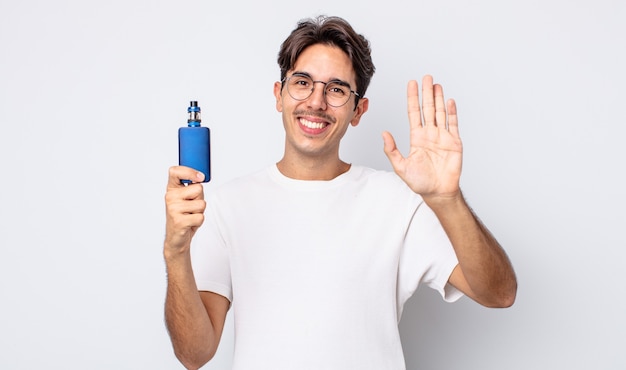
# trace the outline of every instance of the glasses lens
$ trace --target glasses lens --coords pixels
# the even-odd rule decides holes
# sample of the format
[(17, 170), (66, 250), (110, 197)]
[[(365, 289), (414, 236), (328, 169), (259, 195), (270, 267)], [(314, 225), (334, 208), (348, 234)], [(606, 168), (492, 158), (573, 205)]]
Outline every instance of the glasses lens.
[(304, 100), (308, 98), (312, 94), (313, 88), (313, 80), (307, 76), (301, 75), (293, 75), (288, 79), (287, 84), (287, 88), (289, 93), (294, 99), (299, 100)]
[(341, 106), (347, 103), (350, 97), (350, 91), (349, 87), (339, 83), (335, 82), (329, 82), (326, 86), (326, 90), (325, 92), (327, 103), (332, 106), (337, 107)]
[(305, 75), (295, 74), (287, 79), (287, 91), (292, 98), (296, 100), (305, 100), (309, 98), (313, 92), (315, 83), (319, 83), (324, 84), (325, 89), (324, 94), (327, 104), (328, 104), (334, 107), (339, 107), (344, 105), (349, 101), (351, 94), (350, 87), (343, 83), (336, 81), (331, 81), (327, 83), (312, 80), (311, 78)]

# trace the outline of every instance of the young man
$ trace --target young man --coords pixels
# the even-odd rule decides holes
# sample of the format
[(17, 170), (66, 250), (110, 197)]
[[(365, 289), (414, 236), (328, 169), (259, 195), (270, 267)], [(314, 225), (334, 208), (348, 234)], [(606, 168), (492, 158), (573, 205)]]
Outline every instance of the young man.
[[(505, 253), (468, 207), (459, 188), (462, 154), (454, 100), (444, 103), (442, 88), (428, 76), (423, 78), (421, 107), (416, 81), (409, 82), (407, 94), (410, 126), (410, 151), (405, 158), (398, 150), (391, 134), (384, 132), (384, 150), (395, 170), (395, 174), (352, 165), (339, 159), (339, 144), (349, 125), (356, 126), (369, 106), (364, 96), (374, 70), (368, 41), (343, 20), (332, 16), (301, 21), (282, 45), (278, 60), (281, 70), (281, 81), (275, 83), (276, 109), (281, 112), (285, 133), (285, 151), (279, 162), (262, 171), (233, 181), (210, 194), (205, 202), (202, 184), (181, 185), (180, 179), (203, 178), (191, 168), (171, 167), (166, 198), (167, 219), (164, 252), (168, 275), (166, 320), (176, 355), (187, 368), (198, 368), (212, 358), (219, 344), (226, 314), (232, 302), (236, 334), (234, 369), (404, 369), (404, 362), (397, 324), (404, 304), (421, 282), (439, 291), (450, 302), (465, 294), (486, 307), (507, 307), (515, 302), (516, 277)], [(191, 239), (203, 222), (208, 242), (194, 247), (192, 260)]]

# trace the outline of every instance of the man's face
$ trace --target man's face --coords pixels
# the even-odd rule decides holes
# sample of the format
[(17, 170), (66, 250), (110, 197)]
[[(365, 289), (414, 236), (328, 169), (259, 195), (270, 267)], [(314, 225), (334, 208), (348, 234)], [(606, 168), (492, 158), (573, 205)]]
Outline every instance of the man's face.
[[(288, 93), (286, 84), (281, 90), (281, 82), (276, 82), (274, 88), (274, 93), (277, 101), (276, 106), (277, 110), (282, 113), (284, 126), (286, 133), (286, 156), (291, 154), (320, 157), (320, 159), (328, 159), (328, 156), (338, 156), (339, 144), (349, 124), (356, 126), (359, 122), (361, 116), (367, 109), (368, 100), (364, 98), (360, 99), (358, 105), (355, 110), (355, 95), (351, 95), (349, 100), (344, 106), (334, 107), (327, 104), (324, 95), (325, 84), (319, 83), (314, 83), (314, 90), (310, 97), (301, 101), (293, 99)], [(296, 73), (305, 73), (315, 81), (323, 81), (340, 80), (348, 83), (351, 90), (356, 90), (355, 74), (350, 59), (342, 50), (336, 47), (322, 44), (316, 44), (306, 48), (298, 58), (292, 70), (287, 72), (287, 78)]]

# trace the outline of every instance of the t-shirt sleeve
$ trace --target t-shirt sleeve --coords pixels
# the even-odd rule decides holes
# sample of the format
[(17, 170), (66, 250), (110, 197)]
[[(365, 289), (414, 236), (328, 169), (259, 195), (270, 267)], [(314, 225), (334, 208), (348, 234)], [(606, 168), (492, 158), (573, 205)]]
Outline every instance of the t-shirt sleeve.
[(447, 282), (453, 270), (458, 265), (458, 260), (450, 241), (433, 211), (423, 202), (418, 207), (414, 214), (406, 234), (404, 246), (400, 257), (398, 283), (398, 306), (400, 315), (404, 304), (413, 294), (419, 285), (423, 283), (439, 292), (445, 301), (452, 302), (458, 300), (463, 294)]
[(205, 220), (203, 224), (196, 233), (192, 242), (191, 249), (192, 266), (198, 290), (214, 292), (225, 297), (232, 302), (232, 294), (230, 265), (228, 249), (219, 231), (219, 224), (217, 214), (215, 210), (208, 205), (205, 214)]

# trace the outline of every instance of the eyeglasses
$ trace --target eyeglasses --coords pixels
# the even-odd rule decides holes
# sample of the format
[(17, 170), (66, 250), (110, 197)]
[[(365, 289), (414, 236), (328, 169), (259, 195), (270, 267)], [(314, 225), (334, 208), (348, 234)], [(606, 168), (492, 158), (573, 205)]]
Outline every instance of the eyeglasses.
[(350, 100), (351, 94), (354, 94), (357, 98), (361, 98), (359, 94), (351, 89), (349, 84), (340, 80), (332, 80), (327, 82), (321, 81), (316, 81), (306, 74), (300, 73), (295, 73), (289, 77), (285, 77), (282, 82), (286, 84), (289, 95), (294, 99), (300, 101), (308, 99), (312, 94), (315, 88), (315, 83), (321, 83), (325, 85), (324, 92), (325, 101), (329, 105), (335, 107), (340, 107), (344, 105)]

